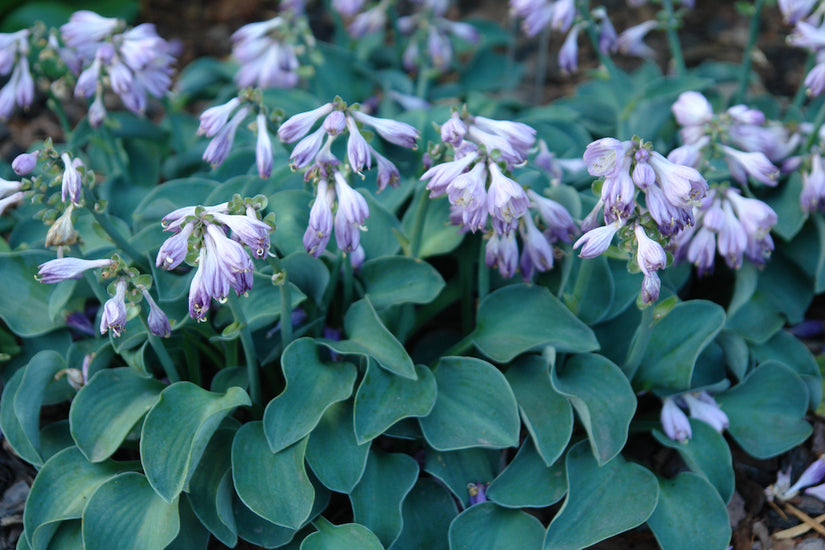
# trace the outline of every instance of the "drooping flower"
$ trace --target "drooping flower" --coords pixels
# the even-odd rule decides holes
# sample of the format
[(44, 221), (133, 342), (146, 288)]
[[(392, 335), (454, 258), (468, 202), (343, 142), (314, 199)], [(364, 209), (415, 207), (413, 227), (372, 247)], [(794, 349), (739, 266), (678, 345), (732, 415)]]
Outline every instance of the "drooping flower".
[(36, 279), (40, 282), (46, 284), (54, 284), (69, 279), (79, 278), (86, 270), (104, 267), (109, 267), (114, 262), (110, 259), (87, 260), (71, 257), (65, 257), (50, 260), (40, 265)]
[(147, 321), (147, 324), (151, 333), (157, 336), (164, 337), (169, 337), (171, 333), (171, 326), (168, 317), (152, 298), (148, 291), (144, 288), (141, 288), (142, 295), (149, 306), (150, 310)]
[(128, 284), (125, 279), (120, 279), (115, 284), (115, 295), (105, 302), (99, 328), (101, 334), (111, 331), (112, 336), (119, 337), (124, 329), (127, 321), (127, 314), (125, 300), (125, 296)]
[(665, 434), (672, 440), (682, 442), (689, 440), (692, 436), (692, 430), (688, 418), (672, 397), (667, 397), (663, 399), (663, 404), (660, 416), (660, 421)]

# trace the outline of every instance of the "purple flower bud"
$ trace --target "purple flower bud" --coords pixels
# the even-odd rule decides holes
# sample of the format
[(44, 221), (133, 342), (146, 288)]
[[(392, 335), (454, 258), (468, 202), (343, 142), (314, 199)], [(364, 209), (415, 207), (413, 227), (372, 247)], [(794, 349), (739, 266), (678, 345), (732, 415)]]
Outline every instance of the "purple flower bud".
[(302, 139), (295, 147), (290, 155), (291, 165), (294, 169), (301, 169), (310, 165), (315, 159), (322, 147), (324, 138), (327, 135), (324, 127), (320, 127), (316, 131)]
[(104, 305), (99, 328), (101, 335), (110, 330), (113, 336), (119, 337), (124, 329), (127, 321), (127, 316), (125, 300), (125, 295), (127, 288), (127, 280), (119, 279), (116, 284), (115, 295), (108, 300)]
[(714, 233), (703, 226), (696, 231), (688, 246), (686, 256), (688, 261), (696, 266), (699, 276), (701, 276), (713, 270), (716, 250), (716, 238)]
[(212, 137), (216, 135), (219, 130), (225, 126), (230, 116), (241, 103), (240, 98), (234, 97), (229, 101), (221, 105), (209, 108), (200, 115), (200, 123), (197, 131), (197, 135), (204, 135), (207, 137)]
[(375, 117), (366, 114), (360, 111), (353, 111), (352, 116), (359, 122), (373, 127), (383, 139), (402, 147), (413, 149), (416, 147), (416, 142), (419, 136), (418, 130), (411, 125), (393, 120)]
[[(706, 392), (701, 392), (695, 395), (689, 393), (682, 396), (688, 406), (691, 417), (703, 421), (713, 427), (716, 431), (721, 432), (728, 427), (729, 423), (728, 417), (719, 407), (713, 398)], [(823, 465), (823, 475), (825, 475), (825, 465)]]
[(559, 66), (562, 72), (567, 74), (576, 72), (578, 68), (578, 36), (581, 26), (577, 24), (571, 27), (558, 53), (558, 60)]
[(165, 337), (169, 337), (171, 333), (171, 326), (167, 315), (160, 309), (146, 289), (142, 288), (142, 293), (150, 308), (147, 322), (150, 332), (156, 336)]
[(682, 92), (677, 101), (670, 107), (678, 123), (683, 126), (695, 126), (703, 124), (710, 121), (713, 116), (713, 110), (711, 104), (701, 93), (694, 91)]
[(805, 77), (804, 84), (808, 89), (808, 96), (815, 97), (821, 94), (825, 89), (825, 63), (818, 63), (813, 67)]
[(467, 485), (469, 496), (469, 502), (470, 506), (481, 503), (487, 501), (486, 493), (486, 489), (489, 484), (481, 483), (472, 483), (472, 482)]
[(90, 127), (97, 128), (101, 126), (106, 116), (107, 112), (102, 98), (102, 94), (98, 93), (89, 108), (88, 116)]
[(608, 249), (616, 232), (623, 226), (623, 220), (617, 220), (607, 225), (594, 228), (583, 235), (574, 243), (573, 248), (579, 248), (581, 245), (581, 250), (579, 256), (583, 258), (593, 258), (598, 256)]
[(488, 168), (490, 175), (490, 183), (487, 195), (487, 208), (494, 227), (498, 232), (503, 234), (513, 231), (517, 226), (518, 220), (527, 212), (529, 200), (523, 188), (513, 180), (505, 176), (496, 163), (488, 162)]
[(441, 71), (448, 69), (451, 63), (453, 56), (452, 46), (448, 38), (435, 26), (430, 26), (427, 38), (427, 48), (433, 67)]
[(366, 254), (363, 246), (359, 244), (359, 245), (355, 250), (350, 253), (350, 261), (353, 268), (356, 271), (360, 270), (361, 267), (366, 258)]
[(327, 116), (322, 124), (324, 131), (329, 135), (336, 136), (344, 132), (346, 128), (346, 117), (342, 111), (333, 111)]
[(61, 199), (64, 203), (68, 197), (71, 202), (75, 204), (79, 202), (82, 188), (81, 183), (81, 177), (68, 153), (64, 153), (60, 156), (64, 164), (64, 171), (62, 177), (62, 182)]
[(12, 168), (17, 175), (25, 175), (31, 172), (36, 166), (40, 150), (29, 153), (24, 153), (17, 156), (12, 163)]
[(802, 172), (803, 189), (800, 195), (800, 202), (803, 210), (808, 213), (822, 209), (825, 205), (825, 170), (823, 166), (822, 158), (819, 154), (815, 153), (811, 155), (811, 168), (810, 172)]
[(382, 191), (388, 185), (395, 187), (397, 186), (400, 178), (400, 173), (397, 167), (389, 160), (372, 149), (371, 152), (375, 158), (378, 166), (377, 179), (378, 192)]
[(188, 241), (194, 229), (194, 222), (189, 222), (176, 234), (166, 239), (159, 250), (156, 260), (156, 266), (168, 270), (174, 269), (184, 261), (188, 252)]
[(204, 276), (206, 260), (206, 248), (201, 248), (198, 260), (198, 268), (195, 273), (190, 284), (189, 297), (189, 312), (191, 317), (199, 322), (204, 321), (211, 305), (211, 296), (207, 290)]
[(654, 303), (659, 297), (661, 286), (661, 282), (657, 274), (654, 272), (645, 275), (642, 283), (641, 296), (642, 303), (648, 305)]
[(518, 247), (515, 236), (515, 232), (511, 232), (501, 235), (495, 232), (489, 240), (485, 252), (485, 262), (488, 267), (497, 267), (500, 274), (503, 278), (511, 278), (515, 273), (518, 266)]
[(692, 206), (706, 196), (708, 190), (708, 184), (699, 172), (693, 168), (673, 163), (657, 152), (651, 152), (649, 160), (649, 164), (653, 169), (668, 201), (674, 206), (683, 208)]
[(527, 194), (531, 202), (531, 206), (537, 209), (542, 222), (548, 227), (546, 233), (549, 234), (551, 243), (557, 240), (567, 242), (571, 242), (572, 238), (579, 233), (579, 231), (572, 217), (565, 207), (553, 200), (542, 196), (528, 188)]
[(112, 263), (112, 259), (87, 260), (69, 257), (50, 260), (40, 265), (36, 279), (40, 282), (46, 284), (51, 284), (60, 282), (64, 280), (79, 278), (84, 271), (100, 267), (109, 267)]
[(351, 188), (341, 173), (336, 170), (335, 175), (335, 190), (338, 204), (334, 222), (335, 235), (338, 248), (346, 252), (351, 252), (358, 248), (360, 241), (360, 231), (369, 213), (366, 201), (359, 193)]
[(536, 270), (542, 272), (552, 269), (554, 262), (554, 255), (553, 248), (545, 236), (535, 225), (530, 215), (522, 216), (523, 223), (519, 226), (523, 244), (523, 249), (520, 263), (522, 270), (522, 276), (529, 281)]
[(447, 186), (473, 162), (480, 156), (476, 153), (471, 153), (459, 159), (452, 161), (439, 164), (428, 169), (420, 178), (421, 181), (430, 180), (427, 184), (427, 189), (430, 190), (430, 198), (434, 198), (444, 194), (447, 190)]
[(256, 154), (256, 163), (259, 175), (263, 179), (269, 178), (273, 168), (273, 157), (272, 146), (267, 127), (265, 114), (259, 113), (257, 117), (257, 131)]
[(285, 121), (279, 128), (277, 133), (282, 142), (289, 143), (296, 141), (307, 134), (318, 119), (330, 113), (333, 109), (333, 103), (328, 103), (310, 111), (294, 115)]
[(250, 106), (244, 106), (235, 114), (229, 122), (221, 127), (207, 147), (203, 155), (203, 160), (215, 167), (221, 164), (227, 157), (232, 147), (237, 129), (240, 124), (250, 111)]
[(646, 276), (654, 273), (658, 270), (666, 268), (667, 256), (663, 248), (659, 243), (648, 237), (641, 225), (636, 224), (634, 228), (634, 233), (637, 240), (637, 262), (640, 269)]
[(365, 168), (369, 169), (371, 165), (371, 160), (370, 149), (366, 141), (359, 131), (355, 120), (351, 117), (347, 117), (346, 124), (349, 131), (349, 137), (347, 143), (347, 153), (349, 164), (354, 172), (359, 173)]
[(659, 22), (651, 20), (631, 27), (622, 32), (618, 37), (616, 43), (616, 50), (624, 55), (651, 59), (655, 57), (655, 51), (642, 41), (648, 32), (659, 26)]
[(663, 399), (663, 404), (660, 416), (662, 427), (665, 433), (670, 439), (675, 441), (684, 442), (692, 437), (692, 431), (689, 420), (685, 413), (681, 410), (672, 397), (667, 397)]

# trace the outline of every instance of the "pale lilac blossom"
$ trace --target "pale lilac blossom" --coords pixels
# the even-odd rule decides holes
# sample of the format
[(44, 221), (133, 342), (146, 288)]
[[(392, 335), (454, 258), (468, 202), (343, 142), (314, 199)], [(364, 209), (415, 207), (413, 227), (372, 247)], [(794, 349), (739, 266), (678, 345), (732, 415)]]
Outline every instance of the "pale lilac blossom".
[(664, 397), (663, 404), (660, 415), (660, 421), (665, 434), (672, 440), (680, 442), (685, 442), (692, 437), (692, 429), (688, 417), (677, 404), (673, 397)]
[(50, 260), (40, 265), (36, 279), (40, 282), (46, 284), (54, 284), (69, 279), (75, 279), (80, 277), (86, 270), (104, 267), (109, 267), (114, 262), (110, 259), (87, 260), (71, 257), (65, 257)]
[(152, 298), (148, 291), (144, 288), (141, 288), (142, 295), (149, 306), (150, 310), (147, 321), (147, 324), (151, 333), (157, 336), (164, 337), (169, 337), (171, 333), (171, 326), (168, 317)]
[(111, 331), (112, 336), (119, 337), (125, 328), (127, 320), (127, 314), (125, 300), (125, 296), (128, 284), (125, 279), (120, 279), (115, 284), (115, 295), (105, 302), (99, 328), (101, 334)]

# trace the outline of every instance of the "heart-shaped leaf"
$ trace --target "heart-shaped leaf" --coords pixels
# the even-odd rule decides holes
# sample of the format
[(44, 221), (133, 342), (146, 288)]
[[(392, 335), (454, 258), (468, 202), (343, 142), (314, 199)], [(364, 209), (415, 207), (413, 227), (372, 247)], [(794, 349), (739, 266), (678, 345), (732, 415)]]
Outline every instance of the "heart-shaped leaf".
[(293, 342), (284, 350), (281, 363), (286, 383), (284, 391), (267, 405), (264, 415), (263, 425), (272, 453), (278, 452), (307, 435), (317, 424), (324, 412), (331, 404), (349, 398), (356, 375), (356, 368), (352, 364), (344, 362), (324, 363), (319, 357), (317, 344), (310, 338), (302, 338)]
[(516, 400), (504, 376), (493, 366), (482, 360), (466, 357), (446, 357), (441, 359), (434, 371), (437, 388), (436, 402), (429, 416), (418, 419), (425, 437), (434, 449), (444, 451), (474, 447), (503, 448), (517, 445), (520, 425)]
[(547, 466), (537, 451), (531, 439), (526, 439), (518, 453), (504, 471), (492, 481), (486, 492), (488, 498), (501, 506), (508, 508), (542, 508), (553, 504), (562, 498), (567, 490), (567, 481), (563, 462), (559, 461), (551, 467)]
[(348, 400), (334, 404), (327, 409), (320, 421), (310, 435), (306, 451), (306, 459), (319, 481), (332, 491), (349, 494), (360, 480), (366, 466), (370, 444), (358, 442), (353, 429), (353, 409), (352, 402)]
[(220, 541), (226, 546), (233, 547), (237, 544), (237, 528), (233, 512), (233, 502), (234, 490), (231, 477), (231, 447), (237, 429), (232, 428), (219, 428), (211, 438), (189, 483), (188, 500), (191, 504), (194, 512), (202, 524)]
[(316, 526), (320, 530), (304, 538), (299, 550), (350, 550), (354, 549), (365, 550), (383, 550), (383, 546), (377, 536), (364, 526), (359, 524), (353, 523), (336, 526), (326, 521), (317, 521)]
[(408, 303), (425, 304), (435, 299), (444, 287), (445, 283), (439, 272), (429, 264), (421, 260), (402, 256), (386, 256), (367, 261), (363, 264), (360, 271), (360, 276), (366, 287), (366, 292), (375, 308), (380, 310), (393, 305)]
[(535, 517), (524, 512), (500, 507), (492, 502), (484, 502), (468, 508), (453, 520), (449, 530), (450, 550), (494, 550), (506, 548), (513, 548), (514, 542), (520, 550), (541, 550), (544, 530), (540, 522)]
[(488, 483), (496, 477), (498, 471), (499, 453), (493, 450), (478, 448), (470, 448), (462, 450), (445, 452), (427, 451), (424, 470), (442, 482), (450, 489), (463, 506), (469, 506), (469, 500), (468, 483)]
[(457, 512), (455, 504), (449, 492), (438, 481), (428, 478), (420, 478), (407, 495), (402, 504), (403, 527), (401, 533), (388, 550), (448, 550), (448, 529)]

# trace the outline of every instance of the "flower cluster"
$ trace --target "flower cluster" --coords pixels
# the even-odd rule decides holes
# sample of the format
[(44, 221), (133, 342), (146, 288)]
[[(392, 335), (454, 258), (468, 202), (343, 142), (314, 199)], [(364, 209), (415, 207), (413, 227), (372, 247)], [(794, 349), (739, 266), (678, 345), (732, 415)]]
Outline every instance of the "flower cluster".
[(241, 27), (231, 37), (233, 55), (242, 65), (234, 77), (239, 87), (275, 88), (291, 88), (296, 86), (300, 79), (299, 71), (302, 67), (298, 57), (314, 47), (315, 41), (304, 14), (303, 1), (281, 2), (282, 9), (279, 15), (267, 21), (252, 23)]
[(11, 115), (16, 106), (27, 109), (33, 101), (35, 88), (29, 64), (28, 56), (30, 49), (29, 39), (31, 33), (27, 28), (13, 33), (0, 33), (0, 75), (11, 75), (5, 85), (0, 90), (0, 120), (5, 120)]
[[(495, 120), (480, 116), (473, 116), (465, 111), (454, 111), (451, 117), (440, 129), (443, 145), (436, 146), (431, 153), (431, 158), (444, 155), (451, 159), (432, 166), (420, 178), (426, 182), (431, 198), (446, 195), (451, 205), (451, 222), (466, 231), (482, 231), (489, 235), (486, 247), (485, 261), (489, 267), (496, 267), (504, 278), (512, 277), (520, 265), (524, 278), (530, 279), (536, 271), (545, 271), (552, 268), (554, 261), (553, 243), (559, 240), (569, 242), (578, 231), (570, 215), (562, 205), (531, 190), (526, 190), (507, 175), (515, 167), (524, 163), (535, 142), (535, 129), (522, 123)], [(538, 228), (530, 211), (531, 207), (537, 212), (543, 231)], [(516, 232), (520, 233), (524, 247), (520, 260)]]
[[(337, 245), (342, 251), (354, 253), (355, 258), (363, 258), (364, 251), (360, 246), (360, 232), (369, 214), (368, 206), (363, 196), (348, 184), (347, 175), (351, 172), (359, 174), (371, 167), (374, 160), (377, 165), (377, 182), (379, 191), (398, 182), (399, 172), (396, 166), (372, 147), (361, 133), (361, 126), (370, 126), (386, 141), (405, 148), (415, 148), (419, 133), (414, 127), (402, 122), (371, 116), (359, 110), (357, 105), (347, 106), (339, 97), (333, 101), (307, 112), (296, 114), (284, 122), (278, 130), (278, 136), (285, 143), (297, 142), (290, 156), (292, 169), (305, 169), (305, 181), (316, 183), (316, 197), (310, 212), (309, 222), (303, 241), (306, 250), (317, 258), (325, 250), (334, 226)], [(336, 139), (347, 133), (346, 162), (342, 163), (332, 152), (332, 146)], [(310, 131), (321, 118), (323, 123), (315, 130)], [(333, 207), (337, 203), (333, 217)]]
[(243, 122), (253, 111), (253, 106), (257, 106), (258, 113), (255, 117), (255, 126), (257, 135), (256, 146), (256, 166), (260, 177), (265, 179), (270, 177), (273, 167), (273, 156), (272, 143), (269, 135), (266, 111), (260, 101), (260, 93), (249, 90), (225, 103), (208, 109), (200, 115), (200, 124), (196, 134), (212, 138), (203, 154), (203, 160), (214, 166), (219, 166), (226, 159), (232, 148), (237, 130)]
[(777, 215), (768, 205), (758, 199), (744, 197), (735, 189), (713, 188), (709, 193), (701, 205), (695, 209), (696, 223), (693, 227), (687, 227), (671, 241), (675, 259), (688, 261), (696, 266), (700, 276), (713, 270), (717, 250), (731, 269), (739, 269), (745, 257), (756, 265), (763, 266), (775, 246), (769, 232), (777, 222)]
[(8, 180), (0, 177), (0, 216), (8, 209), (18, 204), (23, 200), (24, 194), (21, 190), (22, 182), (18, 181)]
[(773, 163), (780, 163), (790, 155), (799, 143), (799, 134), (790, 135), (783, 126), (776, 124), (767, 124), (763, 112), (743, 105), (732, 106), (723, 113), (715, 115), (709, 101), (697, 91), (683, 92), (672, 106), (672, 111), (678, 123), (682, 126), (680, 133), (683, 145), (669, 153), (668, 158), (672, 161), (698, 168), (714, 156), (721, 156), (725, 161), (732, 178), (743, 185), (750, 179), (771, 186), (776, 186), (781, 171)]
[(691, 392), (664, 398), (660, 418), (661, 423), (666, 435), (672, 440), (684, 442), (692, 437), (692, 430), (689, 420), (682, 409), (687, 408), (691, 418), (703, 421), (720, 433), (729, 426), (728, 417), (711, 396), (705, 391), (700, 392)]
[[(620, 141), (613, 138), (602, 138), (588, 145), (583, 157), (591, 175), (602, 178), (599, 201), (584, 221), (581, 228), (587, 232), (573, 245), (581, 248), (580, 256), (587, 258), (595, 257), (606, 251), (618, 232), (626, 248), (635, 251), (636, 264), (644, 276), (641, 298), (644, 305), (657, 301), (661, 282), (656, 272), (666, 266), (667, 258), (656, 231), (668, 239), (694, 223), (693, 207), (701, 203), (708, 192), (708, 185), (703, 176), (694, 168), (673, 162), (651, 149), (650, 144), (638, 139)], [(644, 195), (644, 207), (636, 200), (639, 189)], [(598, 223), (598, 214), (603, 208), (604, 226)], [(648, 231), (654, 234), (655, 239), (649, 236)], [(651, 219), (655, 228), (650, 226)]]
[(99, 126), (107, 115), (102, 96), (105, 86), (110, 86), (130, 111), (141, 114), (146, 110), (149, 95), (159, 98), (166, 94), (171, 84), (172, 66), (175, 60), (175, 47), (157, 35), (153, 24), (143, 24), (127, 29), (124, 21), (114, 18), (107, 18), (90, 11), (83, 10), (74, 13), (68, 22), (60, 28), (61, 36), (66, 48), (59, 48), (58, 52), (68, 66), (78, 77), (74, 92), (77, 97), (95, 97), (89, 111), (89, 122), (94, 127)]
[[(169, 213), (162, 221), (164, 228), (175, 234), (165, 241), (159, 250), (156, 260), (156, 266), (170, 271), (185, 262), (198, 268), (190, 284), (189, 301), (189, 313), (193, 319), (204, 321), (213, 298), (221, 302), (225, 301), (230, 291), (234, 290), (237, 295), (245, 294), (253, 285), (253, 262), (244, 246), (248, 247), (253, 257), (260, 259), (269, 256), (271, 226), (258, 218), (258, 212), (266, 206), (265, 198), (259, 196), (249, 200), (243, 200), (237, 195), (231, 202), (209, 207), (198, 206), (184, 207)], [(226, 234), (231, 231), (231, 238)]]
[(780, 0), (778, 3), (785, 22), (795, 27), (787, 38), (788, 44), (806, 49), (816, 55), (816, 63), (805, 77), (804, 84), (810, 96), (819, 96), (825, 89), (825, 5), (814, 0)]

